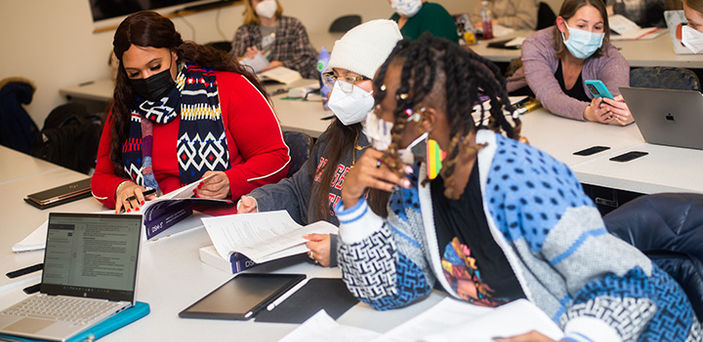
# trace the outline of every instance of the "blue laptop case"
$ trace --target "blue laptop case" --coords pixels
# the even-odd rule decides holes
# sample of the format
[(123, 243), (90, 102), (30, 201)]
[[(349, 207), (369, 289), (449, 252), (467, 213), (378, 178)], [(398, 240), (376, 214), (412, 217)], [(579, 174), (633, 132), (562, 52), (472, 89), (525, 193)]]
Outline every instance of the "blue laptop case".
[[(135, 305), (128, 309), (126, 309), (98, 324), (68, 339), (67, 342), (94, 341), (149, 314), (150, 310), (149, 304), (142, 302), (136, 302)], [(4, 340), (11, 341), (31, 342), (40, 341), (35, 339), (24, 338), (0, 334), (0, 341)]]

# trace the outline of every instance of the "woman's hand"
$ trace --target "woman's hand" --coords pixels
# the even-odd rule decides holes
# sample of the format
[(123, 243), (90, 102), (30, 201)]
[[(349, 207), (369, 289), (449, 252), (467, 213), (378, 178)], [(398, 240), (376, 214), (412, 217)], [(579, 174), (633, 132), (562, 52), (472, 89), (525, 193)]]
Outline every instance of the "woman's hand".
[(224, 199), (228, 197), (230, 193), (230, 184), (227, 175), (221, 171), (207, 171), (203, 176), (203, 178), (211, 176), (200, 183), (195, 191), (196, 197), (211, 199)]
[(618, 95), (613, 99), (603, 98), (603, 107), (607, 108), (613, 116), (614, 120), (610, 123), (624, 126), (633, 123), (634, 119), (622, 95)]
[(283, 66), (283, 62), (279, 61), (271, 61), (268, 66), (263, 70), (265, 71), (270, 70), (280, 66)]
[(317, 263), (324, 267), (329, 267), (330, 263), (330, 234), (307, 234), (302, 237), (307, 239), (306, 246), (310, 250), (307, 255)]
[(492, 340), (502, 342), (553, 342), (556, 341), (536, 331), (533, 330), (527, 333), (515, 336), (509, 337), (497, 337)]
[(250, 196), (245, 195), (240, 198), (237, 209), (237, 213), (254, 213), (258, 212), (258, 205), (256, 199)]
[(607, 124), (608, 124), (615, 120), (611, 112), (610, 114), (609, 108), (603, 104), (603, 98), (599, 97), (600, 98), (594, 98), (589, 106), (585, 109), (584, 114), (584, 118), (589, 121), (597, 122)]
[(124, 181), (116, 188), (115, 207), (115, 213), (118, 214), (123, 208), (125, 212), (131, 212), (132, 210), (139, 211), (141, 206), (145, 204), (145, 200), (150, 200), (155, 198), (155, 195), (149, 195), (145, 196), (142, 194), (146, 189), (131, 181)]
[(247, 48), (243, 58), (246, 58), (253, 59), (259, 52), (258, 48), (256, 46), (252, 46), (252, 47)]
[[(385, 154), (369, 147), (362, 156), (350, 170), (345, 179), (345, 182), (341, 192), (344, 207), (347, 208), (353, 207), (364, 194), (367, 188), (376, 188), (385, 191), (390, 192), (394, 191), (397, 185), (407, 188), (411, 186), (410, 181), (406, 178), (398, 176), (381, 161)], [(413, 172), (410, 167), (406, 166), (406, 173)]]

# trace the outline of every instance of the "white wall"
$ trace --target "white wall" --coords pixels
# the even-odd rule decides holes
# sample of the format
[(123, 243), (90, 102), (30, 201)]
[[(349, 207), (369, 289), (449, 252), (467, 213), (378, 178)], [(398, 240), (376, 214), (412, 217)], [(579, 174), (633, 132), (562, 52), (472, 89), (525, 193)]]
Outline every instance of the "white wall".
[[(0, 23), (0, 79), (13, 76), (20, 76), (32, 80), (37, 88), (34, 98), (27, 110), (40, 127), (51, 109), (66, 101), (58, 94), (58, 89), (88, 81), (110, 77), (107, 63), (114, 31), (92, 34), (94, 27), (89, 7), (89, 0), (1, 0), (0, 5), (1, 18)], [(392, 13), (386, 0), (280, 0), (285, 10), (285, 14), (299, 18), (306, 26), (309, 32), (321, 32), (326, 30), (333, 19), (344, 14), (360, 14), (364, 20), (388, 17)], [(217, 10), (213, 10), (174, 19), (177, 29), (185, 39), (193, 39), (199, 43), (220, 40), (231, 40), (235, 29), (242, 23), (242, 4)], [(465, 12), (472, 10), (476, 0), (434, 0), (445, 6), (450, 13)], [(558, 10), (561, 0), (548, 0), (553, 9)], [(188, 24), (196, 28), (194, 33)]]

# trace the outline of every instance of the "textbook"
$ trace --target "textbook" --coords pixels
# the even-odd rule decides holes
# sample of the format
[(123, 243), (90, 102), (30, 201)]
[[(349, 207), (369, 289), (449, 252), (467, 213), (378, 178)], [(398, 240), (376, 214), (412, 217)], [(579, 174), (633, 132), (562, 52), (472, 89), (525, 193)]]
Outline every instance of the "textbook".
[(274, 68), (258, 74), (259, 78), (263, 81), (274, 81), (288, 85), (296, 81), (303, 79), (300, 73), (294, 70), (281, 66)]
[[(197, 198), (192, 197), (193, 191), (204, 178), (145, 203), (140, 210), (125, 214), (143, 214), (143, 222), (146, 239), (153, 241), (161, 237), (168, 236), (203, 226), (198, 216), (193, 220), (189, 220), (194, 211), (200, 211), (207, 215), (219, 215), (235, 211), (232, 200), (221, 200)], [(27, 236), (12, 247), (13, 252), (18, 253), (44, 249), (47, 232), (48, 220), (46, 220)], [(101, 211), (107, 213), (114, 213), (114, 210)]]
[(268, 212), (240, 214), (216, 217), (207, 217), (201, 219), (214, 245), (200, 248), (199, 253), (202, 262), (227, 272), (236, 273), (263, 263), (290, 256), (308, 252), (303, 235), (312, 233), (329, 234), (337, 234), (338, 228), (326, 221), (319, 221), (302, 227), (292, 219), (286, 210)]

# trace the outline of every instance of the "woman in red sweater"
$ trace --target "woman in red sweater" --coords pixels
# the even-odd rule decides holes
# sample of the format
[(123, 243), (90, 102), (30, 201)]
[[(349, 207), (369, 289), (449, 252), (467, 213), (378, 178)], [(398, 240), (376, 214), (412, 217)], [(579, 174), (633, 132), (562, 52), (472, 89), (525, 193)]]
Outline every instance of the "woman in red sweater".
[(138, 210), (146, 198), (141, 193), (148, 188), (155, 188), (161, 193), (166, 193), (207, 176), (213, 175), (201, 183), (195, 195), (204, 198), (230, 198), (234, 200), (263, 184), (275, 183), (286, 175), (290, 158), (276, 117), (259, 82), (225, 53), (190, 42), (184, 42), (170, 20), (154, 12), (141, 11), (127, 17), (119, 26), (113, 40), (114, 52), (120, 62), (114, 94), (114, 104), (102, 134), (95, 173), (92, 179), (93, 196), (110, 208), (127, 211)]

